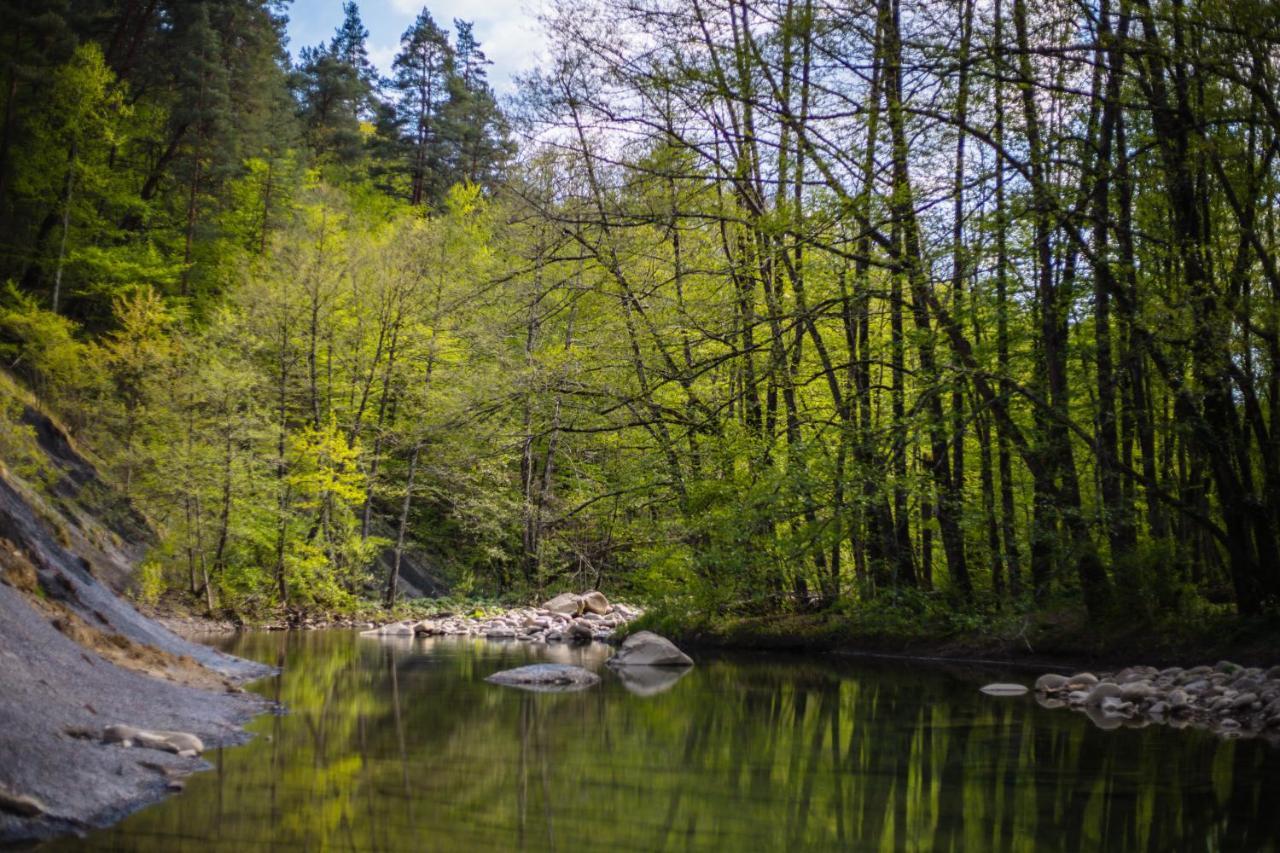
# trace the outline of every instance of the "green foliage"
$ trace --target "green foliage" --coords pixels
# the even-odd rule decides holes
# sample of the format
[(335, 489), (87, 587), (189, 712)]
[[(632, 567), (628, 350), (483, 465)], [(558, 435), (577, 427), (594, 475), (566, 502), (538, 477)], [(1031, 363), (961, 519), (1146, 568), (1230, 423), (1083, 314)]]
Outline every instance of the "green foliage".
[(90, 368), (85, 348), (75, 337), (76, 325), (68, 319), (40, 308), (33, 296), (20, 292), (9, 282), (0, 308), (0, 356), (8, 370), (15, 372), (43, 389), (53, 387), (64, 393), (85, 384), (84, 371)]
[[(695, 622), (823, 613), (872, 630), (1002, 633), (1027, 611), (1089, 611), (1093, 620), (1198, 618), (1229, 601), (1244, 612), (1280, 602), (1280, 467), (1272, 453), (1279, 362), (1274, 292), (1276, 135), (1255, 93), (1276, 88), (1264, 55), (1274, 33), (1215, 4), (1195, 6), (1187, 47), (1164, 19), (1130, 29), (1124, 54), (1153, 60), (1115, 65), (1107, 17), (1023, 8), (1021, 27), (980, 15), (959, 37), (934, 15), (908, 14), (875, 28), (844, 7), (781, 11), (776, 27), (743, 31), (727, 7), (690, 18), (680, 7), (609, 2), (548, 17), (558, 56), (522, 93), (532, 143), (517, 163), (470, 24), (446, 33), (425, 10), (403, 36), (385, 100), (354, 2), (334, 36), (285, 68), (277, 3), (178, 4), (125, 48), (53, 3), (34, 18), (2, 5), (9, 71), (0, 179), (0, 357), (68, 418), (163, 534), (148, 573), (212, 609), (347, 608), (386, 589), (390, 564), (467, 594), (537, 597), (551, 590), (604, 586)], [(878, 82), (815, 55), (879, 56)], [(1195, 103), (1158, 103), (1183, 92), (1160, 81), (1197, 78)]]

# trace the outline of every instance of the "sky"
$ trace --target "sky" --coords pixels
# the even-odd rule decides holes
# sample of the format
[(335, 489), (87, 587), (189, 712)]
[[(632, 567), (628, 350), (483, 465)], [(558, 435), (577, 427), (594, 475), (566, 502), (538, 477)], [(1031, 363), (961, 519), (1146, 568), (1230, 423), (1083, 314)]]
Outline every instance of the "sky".
[[(425, 4), (440, 27), (451, 32), (454, 18), (471, 21), (482, 49), (493, 64), (488, 68), (490, 83), (499, 95), (514, 93), (512, 75), (529, 69), (536, 64), (542, 41), (536, 18), (542, 0), (425, 0), (357, 0), (363, 22), (369, 32), (368, 47), (371, 59), (383, 74), (388, 74), (401, 37)], [(342, 19), (342, 0), (293, 0), (289, 8), (289, 48), (295, 57), (301, 47), (329, 41)]]

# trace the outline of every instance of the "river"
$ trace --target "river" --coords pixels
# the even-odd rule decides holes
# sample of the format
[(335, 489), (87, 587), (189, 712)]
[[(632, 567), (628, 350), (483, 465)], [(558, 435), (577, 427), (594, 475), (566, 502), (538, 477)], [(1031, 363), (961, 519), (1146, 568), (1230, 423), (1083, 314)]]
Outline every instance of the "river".
[[(336, 631), (244, 634), (221, 644), (228, 652), (280, 666), (281, 674), (251, 686), (286, 709), (254, 720), (252, 743), (205, 754), (214, 769), (187, 778), (186, 790), (87, 837), (53, 843), (49, 850), (226, 851), (468, 851), (511, 850), (614, 851), (991, 850), (1226, 850), (1277, 851), (1280, 833), (1280, 749), (1267, 743), (1153, 726), (1102, 731), (1081, 714), (1038, 707), (1033, 698), (991, 698), (977, 692), (986, 680), (1032, 680), (1034, 673), (892, 661), (764, 655), (698, 654), (699, 666), (668, 683), (627, 684), (603, 666), (609, 647), (534, 646), (474, 639), (385, 640)], [(600, 686), (568, 694), (532, 693), (484, 682), (493, 671), (537, 661), (578, 663), (602, 674)]]

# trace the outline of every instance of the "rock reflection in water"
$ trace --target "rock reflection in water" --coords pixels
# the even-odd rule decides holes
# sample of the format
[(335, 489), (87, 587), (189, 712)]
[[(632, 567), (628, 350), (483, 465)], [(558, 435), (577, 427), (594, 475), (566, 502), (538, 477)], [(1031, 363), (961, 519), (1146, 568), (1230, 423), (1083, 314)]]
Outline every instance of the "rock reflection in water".
[(611, 670), (630, 693), (639, 696), (654, 696), (670, 689), (693, 670), (688, 667), (654, 666), (628, 666)]
[[(1280, 775), (1280, 751), (1266, 744), (1162, 727), (1102, 732), (1081, 715), (1043, 709), (1033, 701), (984, 697), (976, 688), (992, 680), (1019, 680), (1010, 673), (943, 670), (912, 664), (835, 663), (778, 656), (707, 657), (668, 690), (640, 699), (602, 666), (609, 647), (532, 646), (447, 638), (391, 643), (360, 640), (350, 633), (244, 635), (232, 650), (259, 660), (284, 663), (284, 673), (254, 688), (287, 704), (290, 714), (254, 721), (255, 742), (208, 755), (215, 770), (190, 778), (186, 792), (133, 815), (118, 826), (53, 849), (169, 851), (346, 850), (798, 851), (811, 850), (1277, 850), (1280, 810), (1269, 807)], [(589, 691), (551, 695), (499, 689), (482, 680), (493, 672), (539, 661), (584, 666), (604, 677)]]

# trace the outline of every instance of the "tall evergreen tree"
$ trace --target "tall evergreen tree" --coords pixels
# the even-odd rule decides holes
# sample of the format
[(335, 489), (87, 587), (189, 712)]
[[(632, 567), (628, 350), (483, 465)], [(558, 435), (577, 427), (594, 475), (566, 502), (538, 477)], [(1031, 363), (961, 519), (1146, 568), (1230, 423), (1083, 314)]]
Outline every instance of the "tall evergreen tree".
[(486, 66), (491, 65), (474, 34), (472, 23), (455, 18), (455, 69), (448, 82), (448, 99), (443, 109), (444, 138), (450, 183), (465, 181), (487, 186), (493, 186), (512, 151), (506, 119), (487, 80)]
[(364, 136), (360, 125), (375, 114), (377, 75), (368, 58), (367, 47), (368, 32), (362, 23), (355, 2), (346, 2), (344, 6), (344, 19), (329, 44), (302, 48), (294, 84), (301, 104), (301, 116), (311, 149), (322, 162), (328, 161), (352, 167), (364, 159)]
[(393, 84), (397, 97), (396, 111), (398, 130), (402, 135), (411, 182), (410, 201), (413, 205), (438, 202), (447, 187), (440, 172), (442, 149), (441, 129), (443, 108), (450, 94), (455, 72), (455, 56), (446, 34), (436, 23), (425, 7), (410, 28), (402, 35), (400, 51), (393, 61)]

